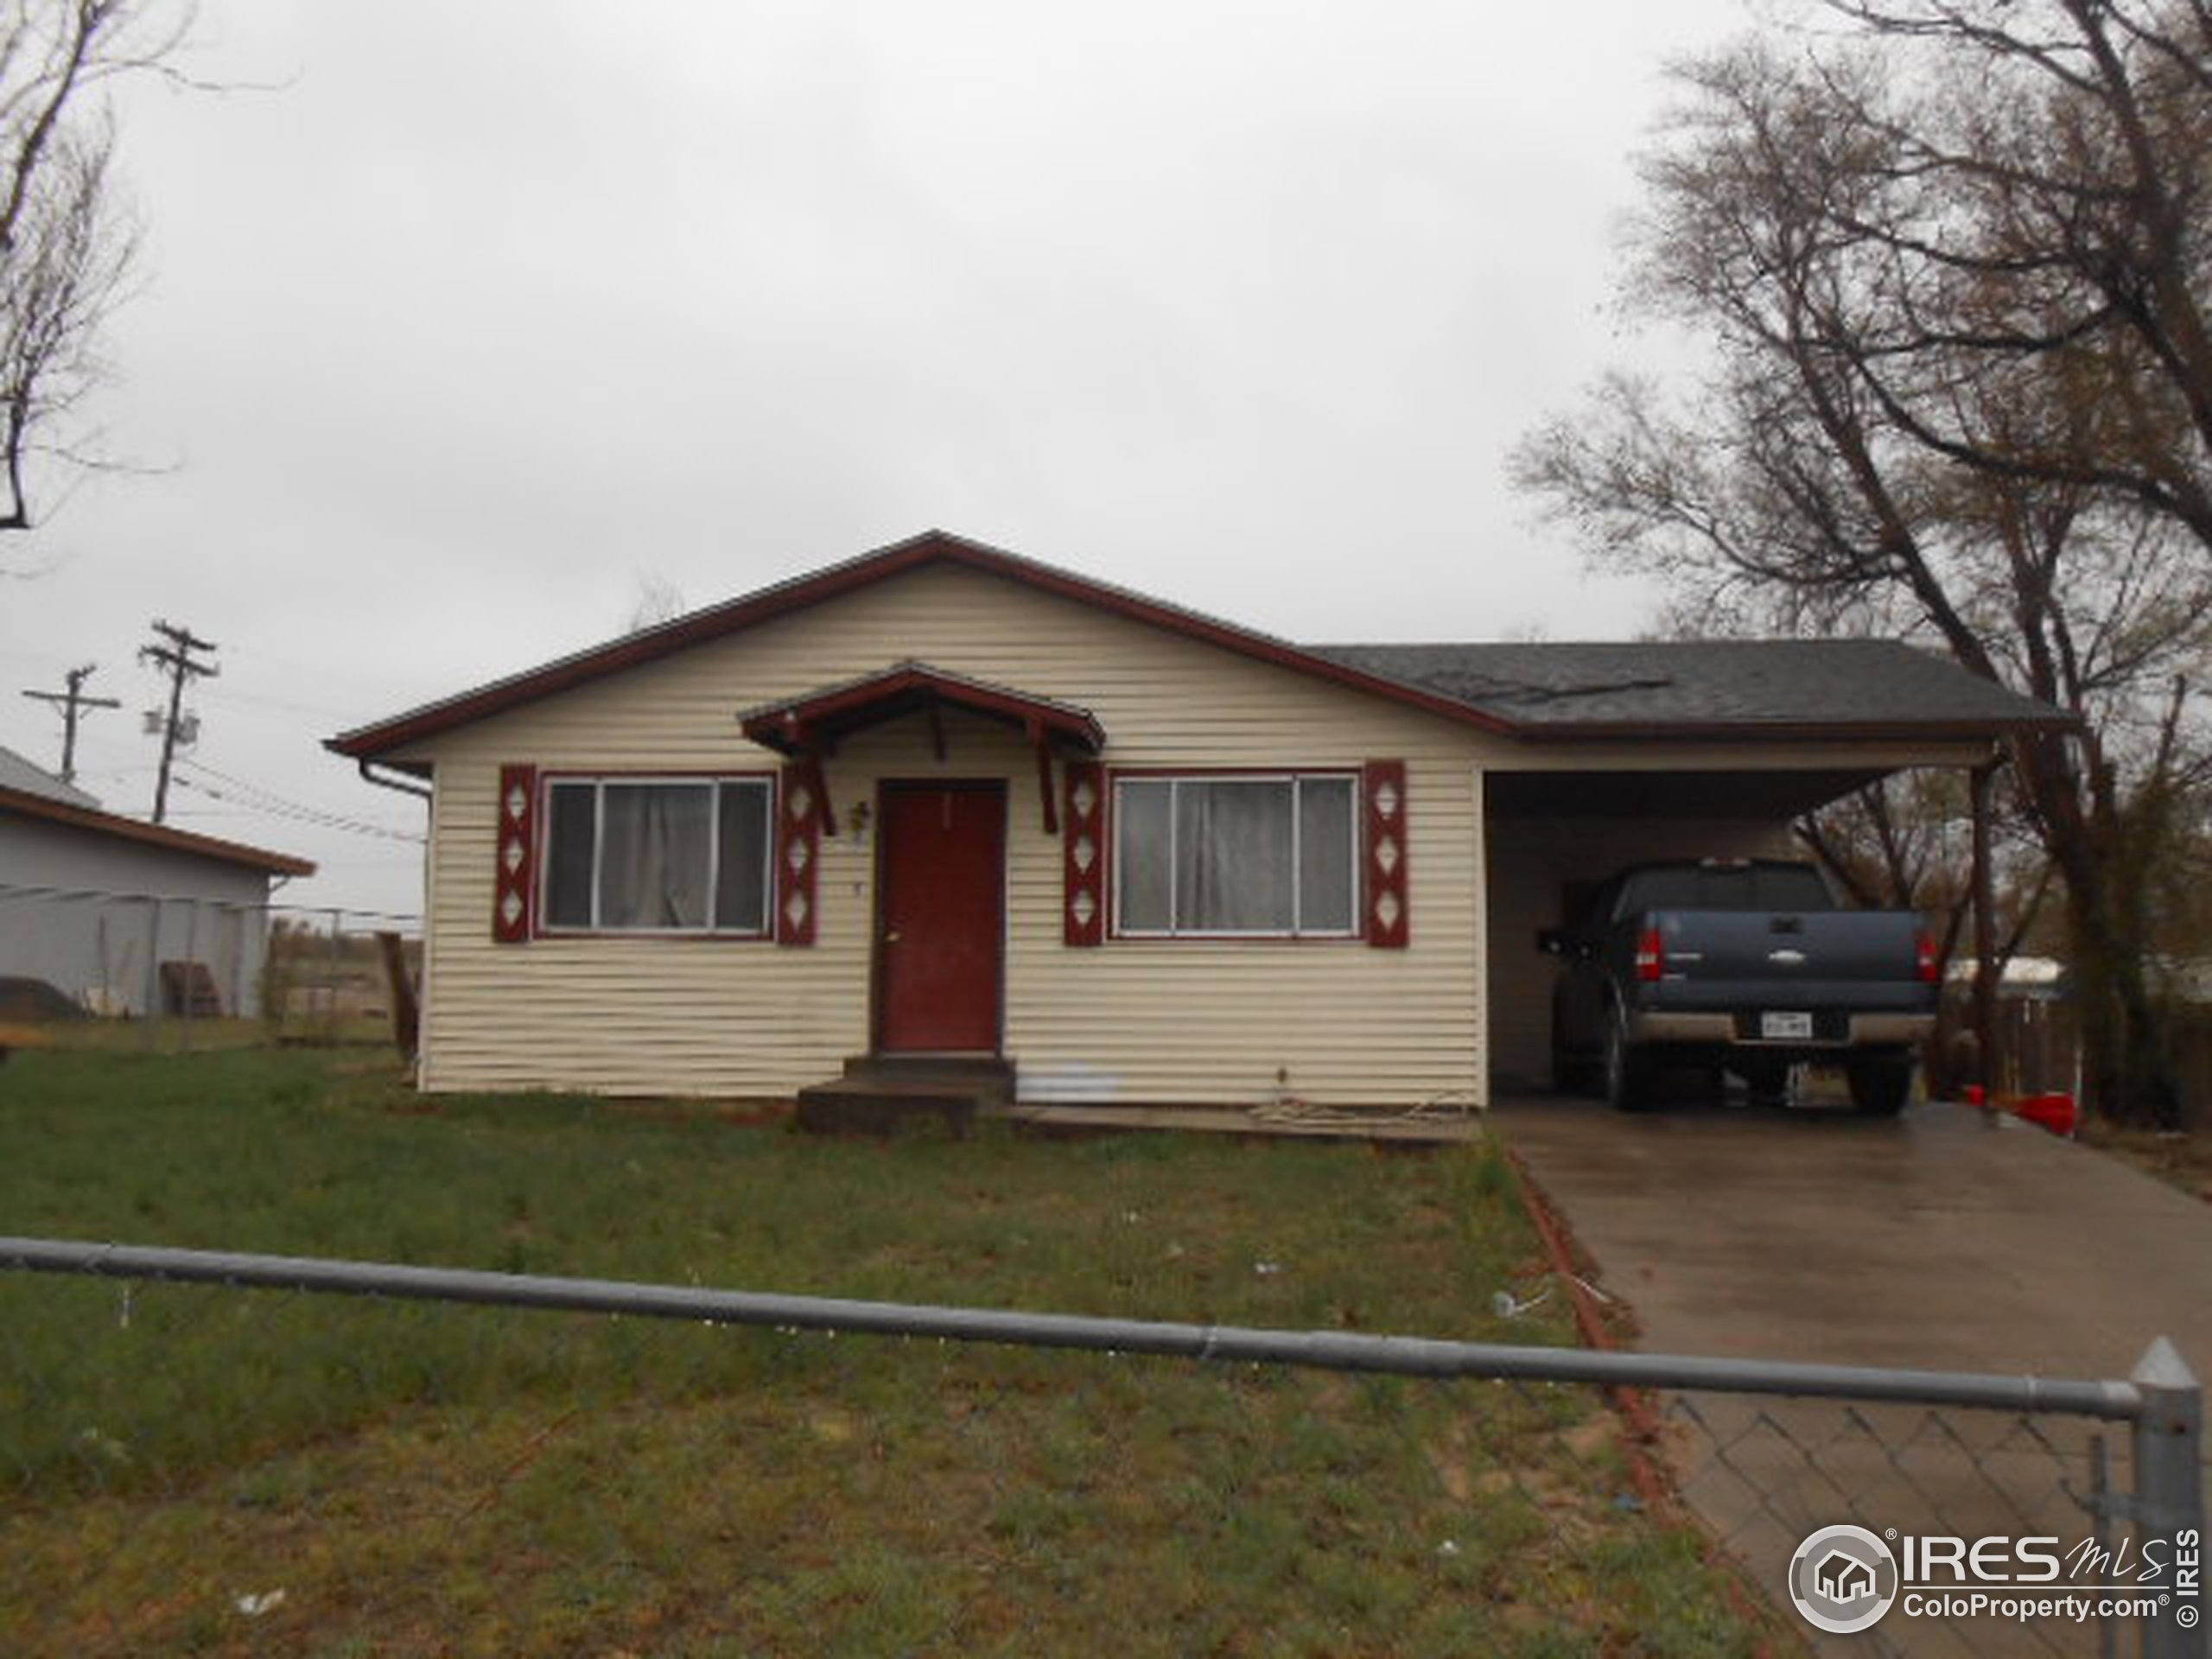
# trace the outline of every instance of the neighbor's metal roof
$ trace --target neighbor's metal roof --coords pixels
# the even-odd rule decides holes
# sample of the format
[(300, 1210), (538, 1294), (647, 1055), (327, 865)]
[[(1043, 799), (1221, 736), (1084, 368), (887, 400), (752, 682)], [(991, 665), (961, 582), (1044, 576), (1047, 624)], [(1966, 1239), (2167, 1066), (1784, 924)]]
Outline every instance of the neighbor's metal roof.
[(84, 809), (99, 810), (97, 798), (50, 773), (10, 749), (0, 746), (0, 788), (36, 796)]

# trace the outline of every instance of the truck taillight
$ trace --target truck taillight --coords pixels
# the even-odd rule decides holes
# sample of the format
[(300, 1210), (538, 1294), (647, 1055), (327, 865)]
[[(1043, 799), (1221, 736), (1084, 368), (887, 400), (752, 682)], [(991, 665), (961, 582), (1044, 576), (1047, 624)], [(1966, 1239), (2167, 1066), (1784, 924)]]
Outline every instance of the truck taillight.
[(1915, 939), (1916, 962), (1916, 978), (1919, 982), (1934, 983), (1940, 980), (1940, 967), (1935, 938), (1929, 931), (1924, 929), (1916, 932)]
[(1635, 958), (1635, 976), (1639, 982), (1656, 982), (1663, 979), (1665, 970), (1665, 952), (1662, 934), (1657, 928), (1646, 928), (1640, 932)]

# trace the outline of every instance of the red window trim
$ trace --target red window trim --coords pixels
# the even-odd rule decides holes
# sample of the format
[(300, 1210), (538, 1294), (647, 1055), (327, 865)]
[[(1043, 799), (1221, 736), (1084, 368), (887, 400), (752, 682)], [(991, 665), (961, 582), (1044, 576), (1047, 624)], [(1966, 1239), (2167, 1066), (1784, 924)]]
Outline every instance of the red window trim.
[(1070, 760), (1064, 766), (1064, 800), (1059, 828), (1063, 849), (1063, 938), (1069, 947), (1098, 947), (1107, 937), (1109, 894), (1109, 779), (1105, 768), (1096, 760)]
[(493, 936), (495, 944), (526, 943), (534, 934), (536, 920), (537, 822), (540, 805), (536, 769), (529, 765), (511, 764), (500, 766), (497, 776), (495, 853)]
[(1407, 767), (1400, 759), (1369, 760), (1362, 769), (1363, 899), (1364, 937), (1369, 946), (1402, 950), (1410, 944)]
[(817, 941), (818, 913), (818, 874), (823, 836), (830, 830), (827, 785), (818, 760), (800, 760), (785, 766), (778, 780), (774, 804), (774, 832), (771, 837), (774, 869), (771, 936), (779, 946), (808, 948)]

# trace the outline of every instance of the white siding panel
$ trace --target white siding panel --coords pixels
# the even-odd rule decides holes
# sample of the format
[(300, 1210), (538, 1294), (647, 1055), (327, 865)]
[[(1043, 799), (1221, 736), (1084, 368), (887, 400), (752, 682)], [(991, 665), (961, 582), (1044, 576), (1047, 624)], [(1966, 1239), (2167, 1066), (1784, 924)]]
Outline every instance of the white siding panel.
[(1106, 728), (1109, 766), (1136, 767), (1352, 766), (1383, 756), (1408, 762), (1411, 946), (1397, 951), (1341, 942), (1129, 942), (1071, 950), (1061, 939), (1062, 842), (1043, 832), (1033, 755), (1006, 727), (948, 715), (943, 761), (918, 718), (852, 738), (827, 767), (831, 801), (842, 821), (888, 777), (1003, 778), (1008, 803), (1006, 1050), (1034, 1097), (1242, 1104), (1288, 1095), (1329, 1106), (1402, 1107), (1445, 1095), (1478, 1096), (1483, 1085), (1479, 768), (1491, 742), (1470, 728), (972, 570), (934, 566), (447, 734), (417, 753), (435, 763), (438, 791), (424, 1033), (424, 1085), (434, 1089), (543, 1087), (626, 1093), (783, 1096), (868, 1048), (874, 849), (846, 833), (823, 842), (818, 942), (808, 949), (740, 942), (574, 940), (495, 945), (490, 929), (496, 778), (505, 762), (556, 769), (773, 769), (778, 760), (739, 736), (740, 712), (876, 671), (903, 658), (1090, 709)]

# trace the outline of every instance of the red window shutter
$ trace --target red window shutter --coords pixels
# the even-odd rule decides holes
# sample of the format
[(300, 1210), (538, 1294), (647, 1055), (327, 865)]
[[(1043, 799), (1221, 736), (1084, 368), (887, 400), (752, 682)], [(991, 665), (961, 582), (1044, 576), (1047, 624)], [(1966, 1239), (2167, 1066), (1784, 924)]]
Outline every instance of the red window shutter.
[(821, 778), (815, 766), (803, 762), (784, 767), (778, 794), (777, 880), (775, 938), (780, 945), (807, 946), (816, 942), (817, 875), (825, 804)]
[(1101, 945), (1105, 935), (1105, 813), (1103, 767), (1096, 762), (1069, 760), (1065, 766), (1065, 806), (1061, 825), (1064, 855), (1064, 943), (1069, 946), (1087, 947)]
[(499, 767), (493, 938), (499, 944), (525, 943), (532, 935), (536, 864), (537, 776), (534, 766), (508, 764)]
[(1402, 760), (1369, 760), (1363, 769), (1365, 883), (1365, 940), (1371, 947), (1403, 948), (1409, 943), (1406, 767)]

